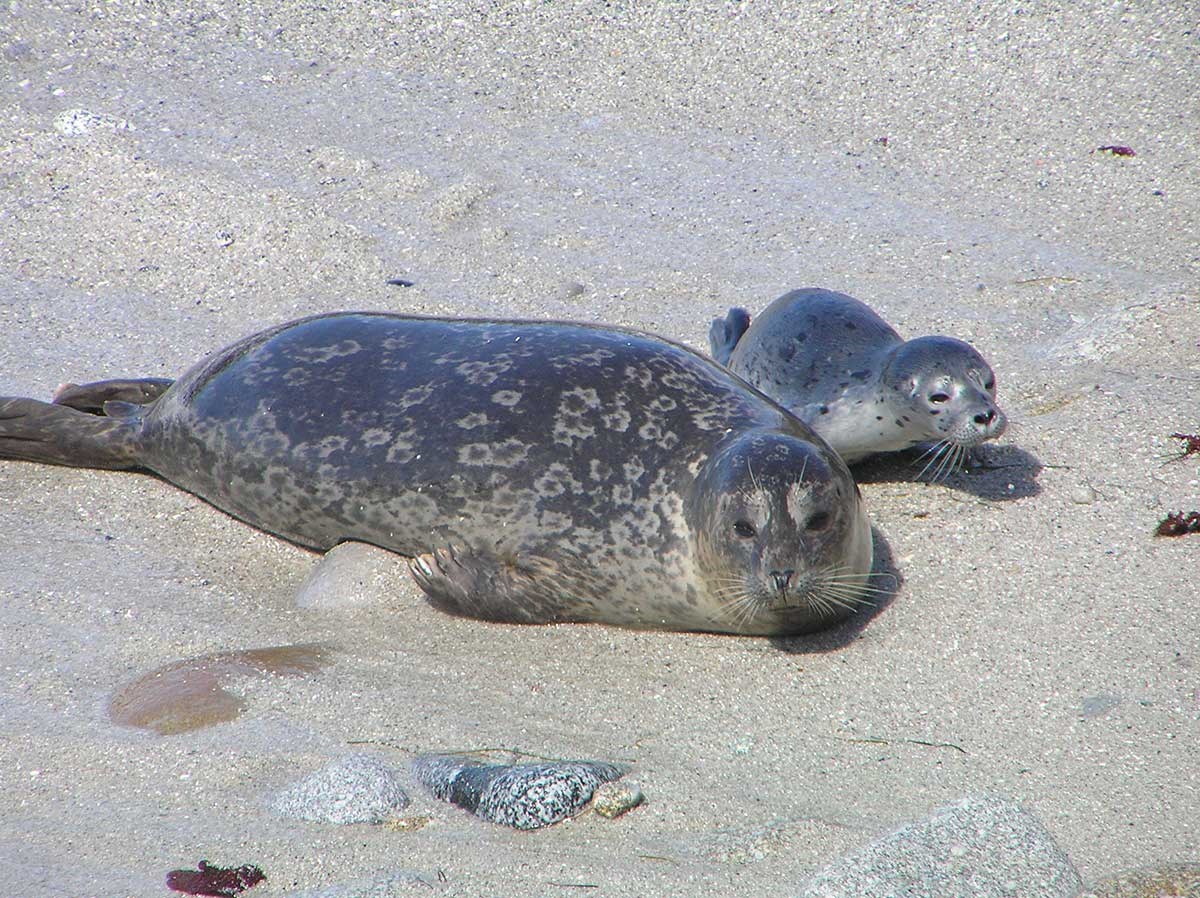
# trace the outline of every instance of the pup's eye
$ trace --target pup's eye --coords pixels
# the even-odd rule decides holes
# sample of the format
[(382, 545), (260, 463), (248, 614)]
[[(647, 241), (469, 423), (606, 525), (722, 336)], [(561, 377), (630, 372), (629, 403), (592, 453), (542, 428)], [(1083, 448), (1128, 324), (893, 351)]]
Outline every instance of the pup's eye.
[(928, 398), (931, 403), (937, 404), (941, 404), (949, 401), (950, 397), (948, 394), (939, 392), (937, 393), (930, 394)]
[(749, 522), (745, 520), (739, 520), (734, 523), (733, 528), (735, 532), (739, 537), (748, 539), (757, 536), (756, 528)]
[(828, 528), (832, 521), (831, 515), (827, 512), (823, 511), (813, 513), (804, 524), (804, 529), (809, 532), (819, 532)]

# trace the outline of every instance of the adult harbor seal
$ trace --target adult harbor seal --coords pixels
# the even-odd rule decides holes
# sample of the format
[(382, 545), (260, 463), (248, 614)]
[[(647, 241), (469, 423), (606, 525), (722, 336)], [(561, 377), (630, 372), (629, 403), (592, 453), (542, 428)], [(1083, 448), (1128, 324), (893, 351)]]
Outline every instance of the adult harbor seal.
[(205, 359), (174, 382), (109, 381), (69, 388), (56, 403), (0, 398), (0, 457), (109, 469), (145, 468), (253, 525), (319, 551), (353, 539), (411, 556), (412, 574), (436, 606), (453, 613), (508, 622), (594, 621), (633, 627), (771, 634), (810, 632), (846, 616), (863, 600), (873, 558), (870, 527), (848, 468), (810, 428), (712, 362), (678, 345), (633, 331), (567, 323), (433, 319), (374, 313), (336, 313), (298, 320), (255, 334)]
[(751, 322), (747, 311), (736, 308), (711, 324), (709, 339), (713, 357), (811, 425), (850, 465), (874, 453), (900, 450), (932, 441), (929, 461), (921, 473), (932, 469), (935, 478), (956, 469), (967, 449), (1003, 434), (1007, 421), (995, 400), (995, 377), (989, 365), (971, 345), (947, 336), (928, 336), (906, 341), (867, 305), (845, 294), (817, 288), (795, 290), (778, 298)]

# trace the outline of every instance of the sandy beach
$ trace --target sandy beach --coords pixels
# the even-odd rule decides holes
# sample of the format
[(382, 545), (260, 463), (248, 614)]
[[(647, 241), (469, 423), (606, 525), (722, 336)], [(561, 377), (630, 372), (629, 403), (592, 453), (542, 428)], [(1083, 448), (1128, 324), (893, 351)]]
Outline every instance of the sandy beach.
[[(826, 863), (958, 798), (998, 794), (1036, 814), (1087, 882), (1130, 867), (1200, 859), (1200, 535), (1154, 537), (1168, 512), (1200, 509), (1200, 460), (1169, 434), (1200, 432), (1200, 57), (1195, 14), (1170, 3), (1015, 9), (1008, 5), (512, 4), (197, 3), (7, 4), (0, 25), (0, 394), (48, 399), (59, 383), (125, 376), (173, 378), (208, 352), (290, 317), (342, 309), (593, 321), (645, 329), (707, 352), (708, 322), (736, 304), (755, 312), (792, 287), (825, 286), (866, 300), (905, 336), (940, 333), (971, 341), (994, 366), (1010, 430), (969, 470), (936, 485), (916, 480), (911, 457), (876, 460), (855, 469), (896, 592), (878, 609), (820, 636), (779, 640), (567, 626), (516, 627), (452, 618), (429, 607), (400, 562), (381, 568), (353, 607), (298, 608), (294, 596), (319, 557), (251, 528), (152, 476), (0, 462), (0, 851), (7, 895), (166, 896), (165, 873), (198, 862), (260, 865), (269, 878), (247, 895), (297, 895), (393, 871), (412, 871), (446, 895), (792, 896)], [(417, 753), (487, 748), (628, 763), (648, 803), (611, 822), (592, 814), (533, 833), (492, 826), (410, 787), (418, 829), (302, 823), (271, 813), (271, 795), (337, 757), (365, 750), (403, 770)], [(247, 648), (314, 643), (332, 647), (331, 663), (313, 676), (238, 680), (245, 711), (228, 723), (167, 737), (111, 722), (106, 703), (124, 683), (176, 660)]]

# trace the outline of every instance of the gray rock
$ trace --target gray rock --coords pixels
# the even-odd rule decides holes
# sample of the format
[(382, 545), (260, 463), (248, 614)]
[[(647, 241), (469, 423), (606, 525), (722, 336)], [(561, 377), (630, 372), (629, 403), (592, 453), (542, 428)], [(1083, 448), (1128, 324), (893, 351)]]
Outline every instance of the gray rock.
[(295, 595), (295, 606), (307, 609), (330, 609), (383, 604), (398, 591), (398, 583), (408, 579), (407, 563), (400, 555), (360, 542), (344, 542), (328, 551), (313, 568)]
[(1083, 887), (1076, 870), (1037, 818), (1015, 804), (995, 797), (970, 798), (942, 808), (927, 820), (911, 824), (839, 860), (818, 873), (801, 893), (806, 898), (1012, 898), (1073, 898)]
[(409, 799), (400, 784), (395, 772), (375, 757), (363, 754), (356, 754), (336, 761), (280, 792), (271, 803), (272, 810), (282, 816), (312, 822), (343, 824), (368, 823), (378, 825), (409, 805)]

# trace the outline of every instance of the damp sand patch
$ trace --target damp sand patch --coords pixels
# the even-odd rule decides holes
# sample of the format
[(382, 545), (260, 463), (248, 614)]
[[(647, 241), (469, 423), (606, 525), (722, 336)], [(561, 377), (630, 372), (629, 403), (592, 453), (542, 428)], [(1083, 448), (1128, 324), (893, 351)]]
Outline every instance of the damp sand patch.
[(118, 725), (150, 730), (161, 735), (174, 735), (193, 731), (236, 719), (246, 708), (246, 701), (226, 688), (239, 680), (269, 676), (300, 677), (316, 673), (328, 664), (332, 651), (329, 647), (317, 644), (299, 644), (214, 653), (173, 662), (142, 675), (119, 689), (109, 701), (107, 709), (110, 719)]

